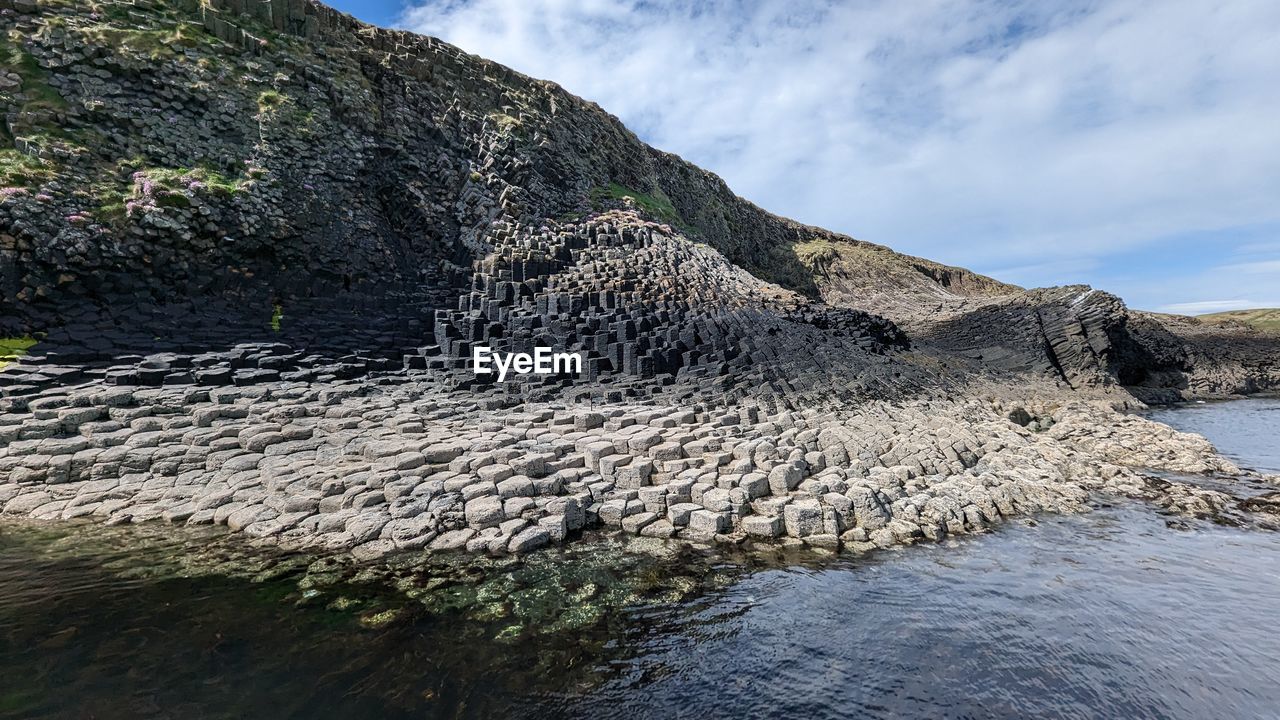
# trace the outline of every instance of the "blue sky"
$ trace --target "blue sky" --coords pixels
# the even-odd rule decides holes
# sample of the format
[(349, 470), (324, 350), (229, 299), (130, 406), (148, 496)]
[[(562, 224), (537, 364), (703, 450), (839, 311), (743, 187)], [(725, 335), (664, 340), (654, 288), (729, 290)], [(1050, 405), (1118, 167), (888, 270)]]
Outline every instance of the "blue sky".
[(1190, 312), (1280, 305), (1280, 83), (1280, 4), (1271, 0), (936, 0), (581, 0), (340, 0), (333, 4), (368, 21), (434, 35), (598, 102), (652, 144), (719, 173), (740, 194), (774, 212), (1031, 287), (1082, 282), (1118, 293), (1138, 308)]
[(366, 22), (387, 27), (395, 26), (407, 4), (398, 0), (327, 0), (326, 4), (357, 17)]

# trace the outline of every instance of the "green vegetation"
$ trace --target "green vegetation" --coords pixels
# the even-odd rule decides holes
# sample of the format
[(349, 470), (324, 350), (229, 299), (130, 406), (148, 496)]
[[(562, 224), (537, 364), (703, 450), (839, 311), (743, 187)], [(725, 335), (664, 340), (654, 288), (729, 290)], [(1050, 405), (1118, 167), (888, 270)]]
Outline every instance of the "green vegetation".
[(591, 191), (590, 196), (593, 207), (598, 211), (605, 209), (606, 204), (620, 202), (627, 197), (646, 213), (655, 219), (673, 225), (682, 230), (688, 229), (669, 197), (659, 188), (651, 194), (641, 193), (616, 183), (610, 183), (610, 185), (596, 188)]
[(17, 717), (27, 714), (35, 714), (41, 705), (42, 698), (35, 688), (24, 688), (20, 689), (7, 690), (0, 694), (0, 715)]
[(134, 209), (154, 206), (176, 208), (189, 207), (198, 194), (227, 198), (244, 191), (247, 185), (260, 174), (251, 168), (246, 177), (234, 178), (210, 167), (182, 168), (167, 168), (145, 167), (145, 162), (140, 157), (116, 162), (112, 168), (104, 169), (99, 180), (92, 183), (81, 192), (88, 198), (94, 220), (106, 224), (113, 224), (123, 221)]
[(48, 82), (48, 74), (21, 45), (21, 37), (15, 31), (0, 35), (0, 65), (22, 77), (21, 100), (16, 101), (17, 111), (12, 123), (0, 123), (0, 183), (0, 187), (30, 188), (54, 177), (56, 173), (52, 162), (36, 156), (31, 147), (41, 148), (38, 154), (48, 156), (45, 149), (55, 149), (58, 156), (81, 154), (87, 151), (75, 131), (68, 130), (58, 121), (56, 114), (65, 111), (70, 105)]
[(282, 306), (279, 302), (273, 305), (273, 312), (270, 321), (270, 326), (273, 331), (278, 332), (281, 330), (281, 322), (284, 316)]
[(261, 92), (257, 98), (258, 119), (260, 123), (274, 122), (287, 129), (291, 133), (306, 137), (314, 136), (319, 128), (315, 110), (300, 104), (297, 99), (279, 90), (269, 89)]
[(119, 160), (104, 169), (83, 191), (87, 198), (89, 206), (94, 208), (93, 215), (96, 220), (105, 224), (112, 224), (124, 220), (127, 215), (127, 204), (133, 196), (136, 190), (130, 177), (136, 170), (145, 166), (145, 160), (140, 157)]
[(162, 191), (156, 193), (157, 197), (204, 189), (221, 196), (230, 196), (243, 190), (247, 180), (231, 178), (216, 170), (206, 167), (194, 168), (148, 168), (140, 171), (139, 179), (152, 183), (155, 190)]
[(767, 248), (761, 257), (753, 256), (740, 258), (736, 261), (755, 276), (815, 299), (821, 296), (815, 281), (816, 265), (821, 257), (824, 269), (840, 257), (838, 249), (827, 241), (815, 240), (791, 245), (777, 245)]
[(291, 100), (285, 95), (275, 90), (267, 90), (260, 93), (257, 103), (260, 114), (267, 115), (272, 113), (278, 110)]
[(21, 37), (16, 30), (0, 36), (0, 65), (20, 76), (23, 82), (22, 93), (27, 98), (20, 108), (22, 113), (38, 113), (42, 111), (61, 111), (68, 107), (66, 100), (47, 83), (48, 73), (41, 67), (33, 56), (21, 47)]
[(503, 113), (493, 113), (488, 116), (491, 121), (495, 124), (501, 134), (509, 134), (522, 127), (522, 123), (518, 117)]
[(123, 26), (103, 24), (81, 29), (80, 33), (85, 42), (101, 46), (120, 48), (131, 53), (145, 56), (152, 60), (172, 57), (182, 50), (199, 47), (203, 43), (209, 42), (211, 38), (200, 25), (188, 22), (179, 22), (167, 27), (151, 27)]
[(37, 340), (29, 336), (17, 338), (0, 338), (0, 369), (4, 368), (19, 357), (26, 354), (29, 349), (37, 343)]
[(109, 193), (102, 193), (98, 195), (99, 199), (94, 214), (95, 219), (105, 224), (113, 224), (124, 220), (127, 216), (127, 197), (117, 192)]
[(0, 187), (29, 187), (51, 178), (54, 174), (52, 170), (37, 158), (25, 154), (13, 148), (0, 148)]
[(795, 244), (792, 249), (796, 258), (806, 267), (815, 272), (824, 272), (836, 261), (840, 259), (840, 251), (833, 243), (825, 239), (811, 239), (811, 240)]
[(1222, 312), (1198, 316), (1203, 320), (1214, 322), (1227, 320), (1231, 320), (1244, 323), (1268, 334), (1280, 334), (1280, 309), (1253, 309)]

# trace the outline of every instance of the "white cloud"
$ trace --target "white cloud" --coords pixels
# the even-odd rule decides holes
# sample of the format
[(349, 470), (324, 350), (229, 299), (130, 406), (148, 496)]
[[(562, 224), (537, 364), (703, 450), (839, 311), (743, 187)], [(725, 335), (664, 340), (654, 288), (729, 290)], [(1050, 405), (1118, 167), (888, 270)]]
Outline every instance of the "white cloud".
[(1251, 275), (1266, 275), (1274, 277), (1280, 276), (1280, 260), (1263, 261), (1242, 263), (1223, 266), (1221, 270), (1233, 273), (1241, 273)]
[[(721, 174), (737, 192), (773, 211), (921, 255), (986, 271), (1019, 267), (1019, 281), (1038, 284), (1097, 278), (1111, 255), (1145, 247), (1158, 254), (1165, 238), (1192, 232), (1217, 233), (1224, 257), (1238, 241), (1233, 228), (1280, 226), (1280, 133), (1273, 128), (1280, 111), (1280, 4), (1269, 0), (1076, 0), (1060, 3), (978, 0), (872, 0), (839, 4), (820, 0), (443, 0), (408, 9), (401, 24), (565, 86), (617, 115), (647, 141)], [(1187, 301), (1176, 282), (1149, 298), (1151, 306)], [(1130, 285), (1112, 271), (1112, 289), (1127, 295)]]
[(1162, 312), (1187, 315), (1197, 315), (1245, 309), (1257, 306), (1248, 300), (1221, 300), (1217, 301), (1206, 301), (1186, 303), (1177, 303), (1161, 307)]
[[(1180, 277), (1133, 283), (1134, 299), (1139, 299), (1138, 306), (1154, 307), (1163, 312), (1190, 314), (1261, 307), (1280, 307), (1280, 261), (1266, 261), (1253, 263), (1230, 263), (1189, 270)], [(1178, 302), (1161, 301), (1160, 297), (1179, 298)]]

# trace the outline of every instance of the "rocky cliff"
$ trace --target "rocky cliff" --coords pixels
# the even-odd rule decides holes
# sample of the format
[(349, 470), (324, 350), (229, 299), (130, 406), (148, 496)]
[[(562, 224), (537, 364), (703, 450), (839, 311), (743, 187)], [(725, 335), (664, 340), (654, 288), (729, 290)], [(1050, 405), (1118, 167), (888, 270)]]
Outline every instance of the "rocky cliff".
[[(4, 275), (4, 299), (11, 311), (33, 311), (53, 319), (81, 298), (112, 301), (132, 295), (150, 301), (265, 288), (283, 296), (384, 291), (390, 283), (415, 285), (491, 250), (503, 233), (568, 222), (631, 197), (640, 209), (721, 251), (730, 262), (810, 295), (818, 294), (811, 274), (797, 259), (794, 246), (837, 237), (769, 215), (732, 194), (719, 178), (643, 144), (611, 115), (547, 82), (534, 80), (430, 38), (372, 28), (315, 3), (283, 0), (238, 2), (29, 3), (6, 0), (3, 51), (11, 60), (0, 100), (5, 107), (5, 246), (15, 260)], [(860, 244), (911, 276), (915, 285), (936, 283), (929, 271), (883, 248)]]
[[(0, 0), (0, 112), (0, 307), (7, 333), (40, 331), (74, 348), (61, 356), (104, 363), (181, 343), (149, 347), (147, 338), (199, 337), (201, 349), (232, 346), (237, 338), (283, 341), (291, 347), (331, 345), (330, 360), (361, 351), (380, 357), (347, 359), (344, 374), (401, 365), (452, 368), (478, 340), (515, 349), (543, 342), (591, 353), (591, 377), (715, 376), (724, 385), (803, 395), (782, 378), (797, 374), (859, 375), (856, 394), (962, 383), (972, 375), (1032, 373), (1072, 386), (1148, 385), (1157, 399), (1194, 387), (1195, 353), (1159, 320), (1134, 316), (1113, 296), (1076, 289), (1032, 292), (772, 215), (737, 197), (714, 175), (644, 144), (607, 112), (564, 91), (430, 38), (371, 27), (310, 0), (108, 1)], [(1235, 382), (1204, 382), (1200, 390), (1229, 391), (1270, 386), (1276, 379), (1263, 346), (1224, 356)], [(139, 366), (112, 376), (121, 382), (191, 381), (186, 369)], [(918, 352), (945, 354), (951, 368), (939, 376)], [(284, 335), (264, 333), (273, 314), (285, 317)], [(899, 352), (895, 369), (881, 375), (884, 352)]]

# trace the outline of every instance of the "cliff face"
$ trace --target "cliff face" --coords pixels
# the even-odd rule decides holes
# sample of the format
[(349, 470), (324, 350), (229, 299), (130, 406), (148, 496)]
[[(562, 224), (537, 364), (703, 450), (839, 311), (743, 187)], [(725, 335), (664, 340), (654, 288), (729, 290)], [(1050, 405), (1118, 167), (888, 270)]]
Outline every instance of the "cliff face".
[(536, 81), (431, 38), (373, 28), (315, 3), (295, 0), (84, 4), (3, 0), (2, 51), (11, 61), (0, 95), (6, 118), (0, 218), (7, 261), (0, 286), (7, 312), (45, 322), (62, 316), (79, 301), (161, 300), (251, 290), (287, 296), (382, 291), (390, 286), (442, 281), (493, 246), (496, 225), (533, 228), (577, 219), (632, 197), (640, 210), (721, 251), (730, 262), (813, 297), (819, 294), (813, 271), (797, 258), (796, 247), (839, 241), (874, 254), (915, 288), (942, 286), (946, 280), (909, 257), (770, 215), (733, 195), (719, 178), (642, 143), (611, 115), (547, 82)]
[[(311, 0), (112, 1), (0, 0), (0, 225), (0, 310), (7, 333), (67, 327), (68, 337), (100, 332), (104, 324), (148, 337), (193, 330), (173, 312), (159, 331), (151, 307), (214, 308), (227, 338), (243, 331), (229, 318), (242, 314), (253, 324), (283, 306), (295, 332), (313, 317), (357, 303), (376, 311), (357, 320), (358, 345), (381, 344), (396, 364), (403, 346), (425, 337), (436, 344), (418, 354), (459, 358), (477, 341), (519, 349), (537, 341), (590, 352), (595, 374), (699, 376), (714, 387), (821, 396), (821, 381), (789, 382), (796, 373), (815, 373), (857, 393), (949, 382), (905, 357), (890, 370), (879, 356), (908, 346), (949, 356), (955, 380), (981, 372), (1030, 373), (1077, 387), (1123, 384), (1154, 387), (1154, 397), (1190, 388), (1196, 353), (1158, 320), (1132, 318), (1118, 298), (1074, 289), (1032, 292), (769, 214), (733, 194), (720, 178), (641, 142), (610, 114), (548, 82), (535, 80), (431, 38), (367, 26)], [(1276, 380), (1265, 348), (1251, 348), (1248, 363), (1225, 357), (1244, 387), (1262, 388)], [(335, 332), (318, 325), (303, 334), (312, 343)]]

